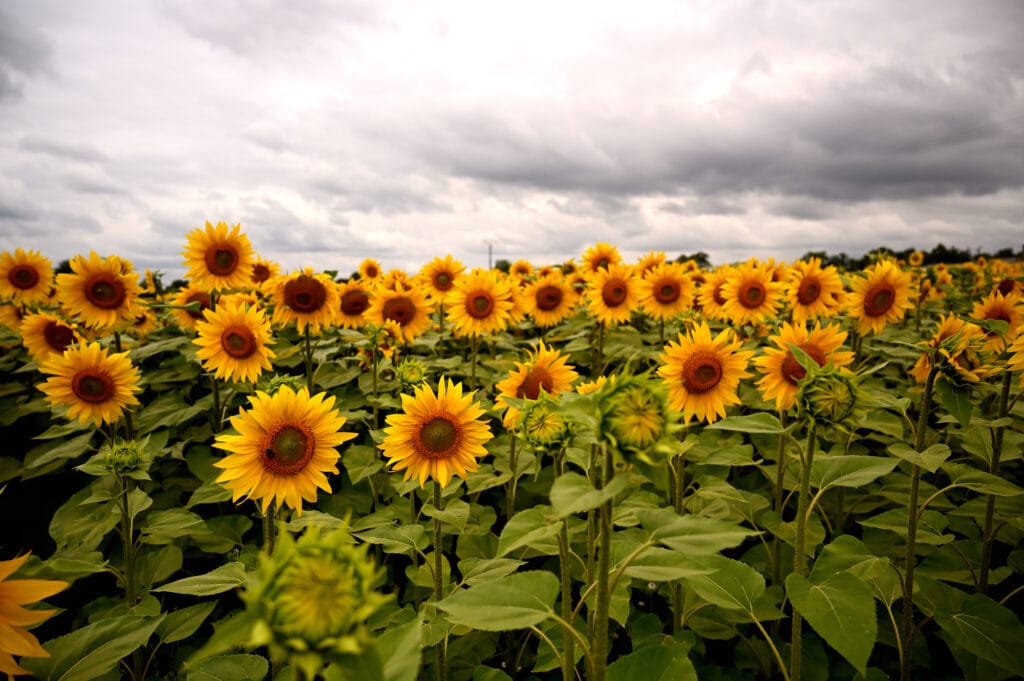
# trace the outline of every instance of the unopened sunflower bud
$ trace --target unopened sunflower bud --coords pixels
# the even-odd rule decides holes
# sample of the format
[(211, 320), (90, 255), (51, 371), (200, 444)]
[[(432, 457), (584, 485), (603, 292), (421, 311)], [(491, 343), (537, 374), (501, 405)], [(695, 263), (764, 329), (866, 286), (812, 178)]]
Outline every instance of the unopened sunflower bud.
[(563, 415), (559, 413), (552, 402), (542, 399), (526, 407), (521, 418), (521, 431), (525, 439), (534, 446), (549, 446), (556, 443), (566, 434), (567, 424)]
[(126, 475), (136, 471), (142, 462), (143, 457), (138, 444), (135, 440), (115, 440), (109, 444), (103, 461), (105, 467), (109, 472), (119, 475)]
[(858, 405), (858, 391), (854, 375), (830, 365), (829, 367), (810, 373), (802, 383), (797, 396), (797, 401), (801, 411), (817, 422), (828, 424), (840, 424), (852, 416)]
[(668, 412), (667, 399), (655, 383), (642, 377), (618, 378), (610, 383), (611, 388), (603, 402), (605, 415), (605, 426), (608, 433), (614, 437), (619, 446), (634, 449), (646, 449), (659, 440), (665, 432), (668, 424)]
[(427, 368), (420, 360), (409, 358), (401, 361), (395, 368), (396, 377), (404, 386), (418, 385), (426, 379), (427, 375)]

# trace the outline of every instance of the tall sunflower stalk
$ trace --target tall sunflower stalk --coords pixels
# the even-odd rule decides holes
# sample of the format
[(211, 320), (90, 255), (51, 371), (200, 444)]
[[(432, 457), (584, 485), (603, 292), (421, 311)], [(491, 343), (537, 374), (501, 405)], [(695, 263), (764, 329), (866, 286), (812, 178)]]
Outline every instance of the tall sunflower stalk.
[[(981, 564), (979, 569), (978, 588), (978, 593), (984, 593), (988, 590), (991, 564), (991, 554), (995, 536), (992, 528), (993, 524), (995, 504), (996, 499), (995, 495), (989, 495), (986, 501), (986, 505), (982, 531), (982, 545)], [(989, 474), (998, 475), (1000, 470), (1005, 426), (1000, 425), (993, 428), (991, 432), (992, 452), (989, 468)], [(1012, 371), (1008, 367), (1003, 373), (996, 417), (997, 421), (1003, 419), (1008, 415), (1010, 402), (1009, 398), (1013, 375)]]
[[(817, 423), (812, 419), (809, 424), (806, 441), (801, 457), (801, 476), (798, 500), (797, 521), (793, 573), (800, 576), (805, 576), (807, 572), (807, 558), (805, 554), (806, 542), (806, 533), (810, 496), (810, 476), (816, 445)], [(802, 616), (794, 607), (792, 613), (791, 648), (789, 675), (791, 681), (800, 681), (802, 654)]]

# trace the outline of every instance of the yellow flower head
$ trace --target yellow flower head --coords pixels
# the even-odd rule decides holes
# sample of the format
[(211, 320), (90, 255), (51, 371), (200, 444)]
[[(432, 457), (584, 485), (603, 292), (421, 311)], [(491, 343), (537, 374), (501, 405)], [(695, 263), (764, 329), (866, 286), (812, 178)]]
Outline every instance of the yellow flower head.
[(465, 266), (457, 260), (453, 259), (451, 255), (446, 255), (442, 257), (436, 257), (422, 267), (418, 276), (418, 280), (426, 289), (431, 299), (439, 303), (445, 303), (453, 290), (456, 282), (465, 270)]
[(206, 221), (205, 228), (196, 228), (188, 233), (185, 250), (183, 251), (184, 263), (188, 270), (186, 275), (196, 287), (207, 291), (246, 287), (252, 283), (254, 254), (251, 244), (247, 236), (241, 232), (239, 223), (231, 228), (224, 222), (218, 222), (215, 227)]
[(55, 355), (40, 364), (40, 372), (52, 376), (37, 387), (46, 395), (46, 401), (53, 406), (67, 406), (69, 418), (79, 420), (82, 424), (91, 422), (97, 426), (118, 421), (126, 407), (137, 405), (138, 401), (134, 394), (142, 390), (138, 385), (140, 377), (139, 371), (128, 358), (128, 352), (110, 354), (96, 342), (85, 345), (74, 345), (59, 356)]
[(762, 375), (757, 384), (766, 400), (774, 400), (779, 411), (790, 410), (795, 404), (799, 383), (806, 377), (806, 372), (790, 351), (790, 345), (796, 345), (821, 366), (830, 363), (836, 366), (845, 366), (853, 362), (854, 352), (839, 350), (848, 335), (839, 329), (838, 325), (830, 325), (823, 328), (816, 322), (814, 328), (809, 330), (804, 324), (783, 324), (779, 333), (770, 339), (777, 347), (764, 349), (765, 354), (753, 360)]
[(135, 317), (140, 291), (138, 280), (130, 262), (114, 255), (102, 258), (92, 251), (87, 258), (77, 254), (69, 263), (73, 272), (56, 275), (59, 302), (69, 316), (78, 318), (84, 325), (101, 330), (111, 330), (123, 323), (132, 321)]
[(640, 279), (635, 276), (631, 266), (622, 264), (612, 264), (607, 267), (599, 269), (589, 277), (585, 298), (589, 312), (597, 320), (606, 326), (628, 322), (632, 311), (637, 308), (639, 303)]
[(215, 378), (223, 380), (255, 382), (264, 370), (272, 369), (270, 360), (276, 356), (266, 345), (272, 341), (270, 323), (261, 309), (253, 306), (228, 303), (224, 305), (218, 304), (216, 309), (204, 310), (204, 320), (197, 323), (198, 336), (192, 342), (200, 347), (197, 354), (205, 369), (214, 373)]
[(564, 276), (555, 271), (527, 284), (522, 293), (521, 299), (523, 303), (525, 312), (530, 315), (538, 326), (547, 327), (553, 326), (565, 320), (573, 311), (578, 300), (579, 296), (571, 285), (565, 281)]
[(856, 321), (857, 331), (861, 336), (880, 333), (887, 324), (899, 321), (913, 304), (914, 293), (910, 274), (900, 270), (892, 260), (883, 260), (865, 269), (865, 277), (857, 277), (852, 285), (852, 290), (847, 299), (847, 308), (849, 313)]
[(722, 307), (722, 313), (735, 325), (756, 324), (774, 317), (781, 303), (783, 294), (783, 285), (773, 280), (774, 268), (752, 261), (739, 266), (729, 274), (721, 288), (721, 296), (725, 301)]
[(610, 244), (603, 242), (599, 242), (585, 250), (582, 256), (582, 270), (585, 275), (591, 275), (596, 273), (613, 265), (622, 264), (622, 258), (617, 248)]
[(340, 326), (344, 328), (357, 329), (362, 327), (367, 323), (366, 313), (370, 305), (370, 284), (361, 279), (350, 279), (350, 281), (337, 285), (339, 301), (339, 312), (337, 319)]
[(10, 299), (16, 304), (33, 305), (47, 302), (53, 283), (53, 270), (50, 262), (37, 251), (16, 248), (14, 253), (6, 252), (0, 253), (0, 299)]
[(798, 261), (790, 268), (786, 283), (786, 297), (789, 301), (792, 321), (797, 324), (835, 315), (840, 311), (845, 295), (844, 288), (838, 272), (834, 266), (822, 268), (820, 258), (811, 258), (806, 261)]
[(694, 287), (691, 279), (685, 272), (681, 264), (673, 262), (657, 264), (648, 269), (639, 285), (639, 303), (647, 314), (658, 320), (668, 320), (691, 308), (693, 303)]
[(308, 267), (291, 274), (277, 277), (270, 286), (274, 303), (273, 322), (281, 327), (294, 322), (299, 332), (304, 332), (307, 328), (314, 334), (320, 334), (322, 330), (334, 325), (340, 306), (338, 287), (327, 274), (315, 274), (312, 268)]
[(40, 312), (28, 314), (23, 319), (19, 331), (22, 337), (23, 343), (31, 356), (38, 362), (43, 362), (55, 355), (59, 356), (75, 343), (82, 341), (81, 335), (73, 324), (53, 314)]
[(397, 324), (401, 332), (401, 339), (405, 342), (410, 342), (430, 328), (433, 307), (420, 287), (409, 287), (397, 282), (394, 288), (379, 286), (372, 293), (369, 307), (366, 311), (366, 318), (371, 323), (382, 327), (388, 320)]
[(54, 609), (28, 609), (23, 606), (40, 601), (63, 590), (68, 586), (67, 582), (56, 580), (24, 579), (13, 580), (9, 579), (26, 561), (30, 554), (0, 562), (0, 672), (11, 676), (31, 673), (18, 665), (13, 656), (30, 657), (50, 657), (49, 653), (40, 644), (36, 636), (25, 628), (40, 623), (55, 613)]
[(571, 389), (572, 383), (578, 378), (578, 374), (572, 366), (567, 364), (568, 357), (562, 355), (556, 350), (547, 348), (541, 341), (536, 351), (530, 353), (526, 363), (516, 362), (516, 369), (509, 372), (509, 376), (495, 385), (499, 393), (495, 404), (500, 407), (508, 407), (503, 424), (510, 429), (518, 419), (518, 410), (509, 406), (504, 398), (536, 400), (543, 394), (556, 396)]
[(468, 274), (461, 276), (447, 296), (447, 319), (451, 323), (454, 333), (459, 336), (477, 336), (498, 333), (508, 327), (512, 320), (512, 312), (515, 307), (512, 288), (509, 282), (498, 278), (493, 270), (475, 269)]

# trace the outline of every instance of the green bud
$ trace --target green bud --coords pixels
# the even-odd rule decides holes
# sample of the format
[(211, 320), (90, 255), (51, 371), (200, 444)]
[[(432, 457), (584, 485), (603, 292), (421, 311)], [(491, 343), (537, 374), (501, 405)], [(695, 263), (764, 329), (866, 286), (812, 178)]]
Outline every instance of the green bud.
[(810, 372), (801, 384), (797, 396), (797, 402), (801, 411), (817, 422), (825, 424), (841, 424), (852, 416), (858, 405), (859, 397), (855, 376), (830, 365), (826, 368)]
[(134, 440), (114, 440), (107, 447), (103, 462), (105, 468), (112, 473), (123, 476), (135, 472), (139, 467), (143, 459), (138, 443)]

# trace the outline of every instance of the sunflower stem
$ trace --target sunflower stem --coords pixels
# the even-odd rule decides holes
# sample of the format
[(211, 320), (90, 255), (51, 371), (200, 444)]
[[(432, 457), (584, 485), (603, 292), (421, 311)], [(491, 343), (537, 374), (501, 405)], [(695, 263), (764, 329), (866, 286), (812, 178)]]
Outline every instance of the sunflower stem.
[[(807, 572), (807, 559), (805, 553), (807, 517), (810, 492), (810, 475), (816, 443), (816, 422), (810, 421), (805, 448), (801, 461), (802, 465), (797, 517), (796, 542), (793, 567), (793, 573), (803, 577)], [(800, 681), (802, 656), (802, 617), (794, 606), (792, 610), (791, 651), (789, 674), (791, 681)]]
[[(561, 617), (563, 621), (563, 647), (561, 664), (563, 681), (574, 681), (576, 671), (574, 662), (575, 656), (575, 642), (571, 635), (575, 632), (568, 631), (574, 621), (572, 598), (572, 581), (570, 549), (568, 527), (568, 518), (562, 520), (558, 537), (561, 599)], [(565, 455), (564, 448), (555, 458), (555, 474), (556, 478), (564, 473), (565, 467)]]
[(478, 337), (474, 333), (471, 338), (471, 373), (470, 380), (471, 384), (474, 388), (478, 387), (476, 379), (477, 354), (478, 350)]
[(313, 360), (311, 344), (311, 338), (310, 325), (307, 323), (304, 330), (304, 359), (307, 387), (310, 397), (314, 392), (313, 367)]
[[(443, 582), (442, 523), (440, 517), (440, 513), (442, 509), (442, 491), (440, 482), (434, 479), (433, 502), (438, 515), (433, 518), (434, 549), (434, 565), (433, 574), (434, 600), (439, 602), (443, 597)], [(447, 677), (445, 649), (445, 639), (441, 639), (435, 649), (435, 655), (436, 677), (438, 681), (445, 681)]]
[[(685, 511), (684, 499), (685, 483), (685, 452), (669, 460), (670, 474), (669, 482), (672, 507), (678, 515), (683, 515)], [(682, 586), (680, 582), (674, 581), (671, 588), (672, 624), (672, 631), (673, 635), (679, 632), (682, 620), (683, 598)]]
[[(902, 655), (900, 667), (900, 681), (911, 681), (912, 647), (915, 633), (913, 606), (913, 595), (916, 549), (916, 538), (919, 516), (918, 512), (921, 466), (912, 465), (910, 491), (908, 503), (907, 537), (906, 542), (905, 565), (903, 576), (901, 627), (900, 631)], [(930, 369), (921, 399), (914, 445), (915, 450), (922, 451), (925, 443), (933, 387), (939, 370), (938, 364), (933, 353)]]
[[(774, 509), (781, 520), (783, 513), (783, 506), (785, 502), (784, 485), (786, 466), (786, 447), (788, 439), (787, 433), (783, 432), (779, 436), (776, 459), (776, 470), (774, 496)], [(773, 539), (772, 554), (772, 583), (779, 586), (782, 582), (782, 576), (781, 555), (782, 543), (778, 536)], [(779, 411), (779, 418), (782, 428), (786, 429), (787, 411)]]
[(270, 556), (273, 552), (276, 540), (276, 529), (275, 525), (276, 515), (276, 508), (261, 512), (263, 536), (263, 544), (265, 552)]
[[(136, 550), (134, 535), (133, 520), (129, 506), (129, 497), (133, 487), (131, 478), (127, 478), (115, 473), (114, 477), (119, 489), (118, 505), (121, 517), (120, 522), (120, 532), (122, 543), (124, 570), (124, 584), (126, 605), (130, 614), (137, 603), (136, 570), (135, 566)], [(136, 649), (131, 656), (131, 674), (133, 679), (141, 680), (143, 668), (142, 650)]]
[(212, 392), (213, 409), (212, 420), (214, 430), (217, 431), (221, 430), (222, 425), (219, 383), (213, 374), (209, 374)]
[[(982, 548), (978, 587), (978, 593), (984, 593), (988, 590), (992, 548), (994, 541), (994, 534), (992, 529), (996, 496), (990, 494), (986, 501), (986, 506), (982, 532)], [(992, 429), (992, 455), (989, 468), (990, 474), (998, 476), (1001, 462), (1001, 456), (1005, 427), (1001, 426)], [(1013, 374), (1008, 368), (1003, 375), (996, 419), (1003, 419), (1008, 413), (1009, 397)]]
[(515, 434), (511, 432), (509, 434), (509, 450), (511, 477), (508, 484), (506, 518), (511, 518), (514, 514), (518, 475), (518, 463), (517, 438)]
[(378, 366), (379, 354), (378, 347), (379, 333), (374, 333), (371, 351), (371, 373), (373, 398), (372, 409), (372, 429), (377, 430), (379, 426), (378, 391)]
[[(609, 499), (598, 508), (598, 556), (595, 619), (592, 656), (593, 656), (593, 674), (589, 677), (594, 681), (605, 681), (608, 652), (609, 621), (610, 599), (609, 580), (613, 501)], [(600, 448), (602, 454), (600, 484), (600, 489), (604, 489), (611, 481), (614, 474), (612, 454), (606, 443), (601, 443)]]

